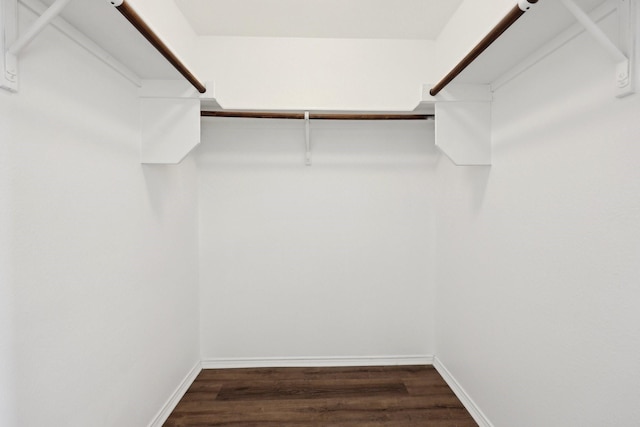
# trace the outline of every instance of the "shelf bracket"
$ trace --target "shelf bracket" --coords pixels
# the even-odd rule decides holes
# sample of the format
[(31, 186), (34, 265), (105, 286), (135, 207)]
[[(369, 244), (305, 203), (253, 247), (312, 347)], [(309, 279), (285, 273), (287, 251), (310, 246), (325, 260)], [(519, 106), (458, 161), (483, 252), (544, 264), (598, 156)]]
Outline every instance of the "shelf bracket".
[(635, 38), (634, 15), (632, 8), (633, 0), (617, 0), (617, 5), (620, 33), (620, 38), (621, 46), (619, 46), (610, 39), (591, 17), (576, 4), (574, 0), (561, 0), (564, 5), (574, 16), (577, 20), (607, 52), (616, 64), (616, 79), (617, 97), (623, 97), (634, 93), (633, 62), (634, 42)]
[(9, 47), (17, 40), (18, 32), (17, 0), (1, 0), (0, 7), (0, 87), (9, 91), (16, 92), (18, 87), (17, 76), (17, 63), (15, 55), (8, 54)]
[(58, 16), (71, 0), (57, 0), (40, 16), (36, 20), (23, 34), (18, 37), (17, 24), (17, 0), (3, 0), (2, 9), (3, 33), (2, 51), (4, 59), (3, 82), (2, 87), (13, 91), (17, 91), (18, 74), (17, 65), (17, 59), (20, 52), (34, 39), (41, 33), (52, 20)]
[(305, 162), (306, 166), (312, 166), (311, 153), (310, 130), (310, 115), (308, 111), (305, 111), (304, 115), (305, 125), (305, 145), (306, 149), (305, 154)]
[(58, 16), (71, 0), (56, 0), (31, 26), (28, 30), (17, 39), (8, 49), (8, 53), (17, 56), (23, 48), (27, 46), (56, 16)]
[[(189, 82), (181, 80), (143, 80), (139, 93), (140, 103), (140, 126), (141, 132), (140, 159), (142, 164), (178, 164), (201, 143), (200, 111), (202, 98), (199, 93)], [(216, 101), (209, 98), (209, 102)]]
[(492, 159), (491, 132), (491, 111), (493, 96), (489, 85), (473, 84), (450, 84), (435, 97), (430, 94), (430, 85), (424, 85), (421, 105), (424, 109), (431, 103), (435, 108), (435, 144), (456, 166), (490, 166)]

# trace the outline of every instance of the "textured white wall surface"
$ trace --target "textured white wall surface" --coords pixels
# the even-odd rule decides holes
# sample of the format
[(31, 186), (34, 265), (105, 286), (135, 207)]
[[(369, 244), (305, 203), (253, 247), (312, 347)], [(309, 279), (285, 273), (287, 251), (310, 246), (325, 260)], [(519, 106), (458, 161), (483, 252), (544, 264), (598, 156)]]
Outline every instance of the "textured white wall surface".
[(203, 360), (220, 358), (359, 357), (428, 355), (433, 353), (434, 196), (434, 165), (438, 154), (433, 144), (433, 122), (392, 123), (312, 122), (313, 167), (304, 166), (304, 126), (302, 121), (271, 121), (227, 119), (207, 119), (203, 125), (203, 142), (198, 149), (200, 212), (201, 341)]
[(435, 42), (422, 40), (307, 39), (285, 38), (201, 37), (198, 41), (198, 62), (196, 68), (201, 79), (215, 82), (215, 96), (222, 106), (231, 109), (291, 109), (340, 110), (412, 110), (420, 103), (422, 84), (434, 80)]
[(591, 38), (584, 34), (496, 92), (493, 111), (493, 167), (457, 169), (443, 158), (438, 167), (439, 196), (438, 201), (437, 356), (496, 426), (611, 426), (629, 427), (638, 426), (640, 391), (640, 313), (638, 309), (640, 264), (640, 96), (614, 99), (614, 66)]
[(12, 426), (16, 424), (15, 383), (14, 328), (13, 322), (14, 316), (14, 305), (13, 290), (11, 280), (11, 203), (11, 176), (9, 172), (9, 146), (5, 142), (9, 139), (8, 126), (0, 119), (3, 124), (0, 128), (0, 425), (7, 426)]
[[(142, 167), (139, 163), (138, 91), (103, 64), (53, 30), (48, 29), (21, 54), (19, 94), (0, 92), (0, 149), (2, 168), (0, 231), (1, 279), (0, 366), (0, 423), (4, 426), (147, 426), (198, 361), (196, 169), (192, 159), (177, 167)], [(8, 372), (14, 375), (16, 387), (9, 392), (17, 401), (18, 422), (5, 420), (5, 380)], [(15, 336), (9, 355), (15, 362), (8, 369), (5, 364), (5, 337)], [(13, 329), (6, 317), (4, 296), (12, 295)], [(5, 231), (7, 224), (11, 231), (8, 249)], [(22, 28), (33, 18), (25, 12)], [(4, 268), (8, 258), (11, 267), (9, 275)]]

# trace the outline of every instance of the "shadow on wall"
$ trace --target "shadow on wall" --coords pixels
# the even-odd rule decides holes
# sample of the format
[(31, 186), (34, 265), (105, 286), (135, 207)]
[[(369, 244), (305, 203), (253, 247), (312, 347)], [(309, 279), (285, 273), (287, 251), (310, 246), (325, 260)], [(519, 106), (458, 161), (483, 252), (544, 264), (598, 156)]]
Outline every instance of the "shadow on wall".
[(491, 166), (473, 166), (469, 167), (466, 167), (462, 174), (463, 176), (463, 180), (469, 189), (470, 195), (470, 204), (473, 212), (479, 213), (482, 209), (489, 181), (491, 170)]
[(175, 187), (176, 183), (181, 181), (175, 178), (181, 173), (181, 167), (178, 165), (168, 165), (142, 164), (141, 166), (147, 191), (146, 191), (150, 206), (157, 217), (162, 217), (166, 212), (169, 203), (175, 203), (175, 197), (173, 191), (166, 191), (170, 188)]
[[(605, 53), (591, 37), (581, 37), (571, 41), (568, 45), (575, 54), (572, 58), (572, 66), (567, 66), (567, 59), (563, 49), (554, 52), (544, 59), (545, 69), (541, 68), (542, 63), (536, 64), (516, 79), (499, 88), (494, 95), (493, 112), (493, 152), (500, 155), (520, 145), (523, 140), (534, 141), (526, 136), (536, 134), (536, 143), (549, 141), (548, 136), (557, 134), (570, 129), (577, 123), (599, 121), (603, 108), (615, 108), (632, 101), (633, 96), (621, 99), (616, 98), (614, 74), (615, 69), (614, 65)], [(616, 20), (609, 16), (601, 25), (606, 32), (613, 38), (617, 31)], [(504, 109), (502, 99), (509, 100), (508, 107)], [(543, 81), (545, 84), (530, 84)], [(554, 70), (552, 74), (546, 70)]]
[[(485, 197), (488, 187), (492, 169), (492, 166), (456, 166), (444, 153), (440, 153), (438, 158), (437, 165), (439, 172), (438, 184), (440, 188), (447, 188), (447, 194), (441, 195), (444, 197), (460, 197), (465, 199), (470, 212), (477, 213), (481, 212), (485, 201)], [(450, 171), (450, 174), (455, 174), (455, 179), (450, 179), (449, 175), (445, 174), (443, 170)], [(455, 189), (450, 187), (455, 185)]]
[[(613, 91), (603, 91), (595, 85), (591, 86), (586, 85), (583, 91), (562, 97), (555, 103), (549, 98), (541, 103), (530, 103), (526, 108), (528, 114), (523, 114), (520, 108), (509, 111), (498, 110), (501, 126), (494, 126), (492, 137), (492, 145), (493, 153), (500, 155), (508, 152), (525, 140), (535, 141), (525, 136), (535, 134), (541, 137), (535, 139), (536, 142), (547, 141), (546, 135), (556, 135), (563, 132), (563, 129), (571, 130), (574, 122), (591, 121), (598, 121), (602, 110), (602, 105), (617, 102), (623, 103), (627, 100), (619, 100), (614, 97)], [(499, 94), (495, 97), (499, 100)]]

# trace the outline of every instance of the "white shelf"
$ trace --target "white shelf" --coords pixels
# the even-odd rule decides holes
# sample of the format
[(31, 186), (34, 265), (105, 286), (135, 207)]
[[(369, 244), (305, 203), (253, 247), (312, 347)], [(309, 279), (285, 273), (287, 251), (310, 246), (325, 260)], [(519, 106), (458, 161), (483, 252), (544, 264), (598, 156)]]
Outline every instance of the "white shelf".
[[(525, 14), (456, 78), (452, 83), (477, 84), (491, 84), (507, 73), (541, 48), (551, 42), (569, 28), (577, 24), (575, 19), (559, 0), (539, 0), (538, 4)], [(577, 4), (585, 11), (589, 12), (604, 4), (608, 0), (576, 0)]]
[[(106, 51), (115, 59), (125, 65), (142, 79), (157, 80), (179, 80), (184, 79), (151, 44), (111, 5), (106, 0), (74, 0), (69, 3), (59, 16), (66, 21)], [(22, 5), (28, 9), (30, 4), (39, 3), (48, 7), (54, 0), (19, 0)]]

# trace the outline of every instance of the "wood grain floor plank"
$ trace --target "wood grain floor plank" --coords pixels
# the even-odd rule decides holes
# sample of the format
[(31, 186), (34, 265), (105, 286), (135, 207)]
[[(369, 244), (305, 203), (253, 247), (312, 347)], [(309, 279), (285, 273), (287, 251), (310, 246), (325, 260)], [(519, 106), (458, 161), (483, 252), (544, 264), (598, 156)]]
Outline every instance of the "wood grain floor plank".
[(239, 382), (223, 386), (218, 395), (217, 400), (221, 401), (248, 400), (275, 400), (341, 398), (345, 398), (365, 395), (370, 397), (377, 396), (394, 396), (409, 395), (403, 381), (393, 380), (360, 380), (342, 380), (338, 383), (334, 380), (315, 380), (281, 381), (271, 382), (267, 381)]
[(198, 377), (165, 423), (167, 427), (241, 426), (246, 427), (255, 426), (304, 427), (327, 426), (398, 427), (411, 426), (454, 427), (473, 427), (478, 426), (433, 367), (417, 366), (413, 367), (244, 369), (228, 370), (204, 370)]

